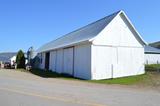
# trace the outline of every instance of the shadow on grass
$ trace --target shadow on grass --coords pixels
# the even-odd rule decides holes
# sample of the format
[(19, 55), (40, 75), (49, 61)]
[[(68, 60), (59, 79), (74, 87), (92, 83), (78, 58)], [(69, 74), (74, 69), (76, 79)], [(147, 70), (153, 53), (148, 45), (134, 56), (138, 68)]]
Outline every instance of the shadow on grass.
[(70, 75), (66, 74), (61, 74), (54, 72), (50, 70), (44, 70), (38, 69), (34, 69), (29, 72), (31, 73), (38, 76), (45, 78), (57, 78), (70, 79), (78, 80), (82, 80), (83, 79), (76, 78)]
[[(31, 73), (38, 76), (45, 78), (59, 78), (69, 80), (76, 80), (88, 82), (94, 83), (105, 84), (113, 84), (128, 85), (140, 84), (145, 85), (152, 85), (149, 83), (153, 83), (154, 82), (150, 79), (155, 78), (156, 75), (158, 75), (158, 72), (155, 71), (151, 72), (150, 71), (145, 73), (146, 74), (140, 75), (131, 76), (125, 77), (112, 79), (96, 80), (87, 80), (76, 78), (67, 74), (61, 74), (47, 70), (35, 69), (31, 70), (30, 73)], [(156, 82), (156, 80), (153, 81)], [(159, 77), (158, 79), (160, 79)]]

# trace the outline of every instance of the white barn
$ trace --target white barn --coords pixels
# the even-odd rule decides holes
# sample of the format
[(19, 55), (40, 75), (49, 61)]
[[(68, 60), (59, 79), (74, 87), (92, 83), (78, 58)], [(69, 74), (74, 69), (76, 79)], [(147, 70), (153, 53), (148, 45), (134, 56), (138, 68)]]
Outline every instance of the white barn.
[(155, 48), (150, 46), (145, 46), (145, 64), (160, 64), (160, 49)]
[(99, 20), (79, 29), (46, 44), (38, 49), (38, 55), (42, 61), (38, 68), (44, 69), (48, 69), (58, 73), (63, 73), (71, 75), (78, 78), (93, 80), (105, 79), (136, 75), (143, 74), (145, 73), (144, 68), (144, 45), (146, 44), (142, 39), (139, 34), (134, 27), (123, 11), (119, 11)]

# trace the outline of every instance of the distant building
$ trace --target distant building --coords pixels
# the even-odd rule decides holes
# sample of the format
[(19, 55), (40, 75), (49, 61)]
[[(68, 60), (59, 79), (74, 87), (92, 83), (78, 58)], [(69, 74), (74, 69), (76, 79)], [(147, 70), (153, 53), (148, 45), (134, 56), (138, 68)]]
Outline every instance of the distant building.
[(12, 58), (18, 54), (14, 52), (7, 52), (5, 53), (0, 53), (0, 61), (4, 63), (6, 62), (10, 62), (11, 61), (11, 57)]
[(16, 55), (12, 57), (11, 56), (10, 61), (11, 65), (15, 65), (14, 64), (16, 61)]
[[(0, 53), (0, 62), (4, 64), (5, 62), (9, 62), (12, 66), (16, 61), (16, 59), (17, 53), (13, 52), (7, 52), (5, 53)], [(27, 59), (26, 59), (25, 63), (27, 64), (28, 60), (27, 62)], [(27, 57), (27, 56), (25, 53), (25, 58), (28, 58)]]
[(160, 49), (155, 48), (150, 46), (145, 46), (145, 64), (160, 64)]

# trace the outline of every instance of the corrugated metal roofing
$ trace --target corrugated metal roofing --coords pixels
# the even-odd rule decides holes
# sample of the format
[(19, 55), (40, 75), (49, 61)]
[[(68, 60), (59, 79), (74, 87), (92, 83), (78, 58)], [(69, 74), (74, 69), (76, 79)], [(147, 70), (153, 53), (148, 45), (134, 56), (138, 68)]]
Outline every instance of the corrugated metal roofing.
[(42, 52), (51, 50), (59, 48), (66, 46), (72, 45), (78, 43), (90, 40), (91, 39), (98, 35), (108, 24), (120, 11), (117, 12), (112, 14), (97, 21), (86, 26), (74, 31), (59, 38), (44, 45), (36, 51), (41, 52)]
[(149, 45), (153, 47), (158, 48), (160, 49), (160, 41), (158, 41), (156, 42), (150, 43)]
[(123, 11), (119, 11), (117, 12), (116, 12), (99, 20), (88, 25), (72, 32), (65, 35), (44, 45), (37, 50), (38, 53), (44, 52), (60, 48), (62, 48), (73, 45), (79, 43), (86, 42), (84, 41), (89, 41), (95, 38), (107, 25), (111, 22), (114, 17), (121, 13), (125, 16), (128, 21), (133, 29), (136, 33), (136, 35), (135, 35), (138, 39), (143, 45), (147, 45), (146, 44), (139, 34), (129, 20)]
[(145, 46), (145, 53), (149, 53), (153, 54), (151, 53), (156, 54), (160, 54), (160, 49), (155, 48), (150, 46)]

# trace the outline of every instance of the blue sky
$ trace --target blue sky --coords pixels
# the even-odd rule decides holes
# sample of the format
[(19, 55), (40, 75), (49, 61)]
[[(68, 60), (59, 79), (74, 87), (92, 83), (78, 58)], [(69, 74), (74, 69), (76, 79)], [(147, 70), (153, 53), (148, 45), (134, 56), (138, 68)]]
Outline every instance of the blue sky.
[(130, 19), (138, 31), (146, 42), (160, 41), (160, 0), (0, 0), (0, 46), (0, 52), (18, 51), (19, 49), (23, 49), (25, 52), (31, 45), (36, 49), (43, 45), (45, 43), (72, 31), (90, 23), (119, 10), (124, 10), (127, 15)]

